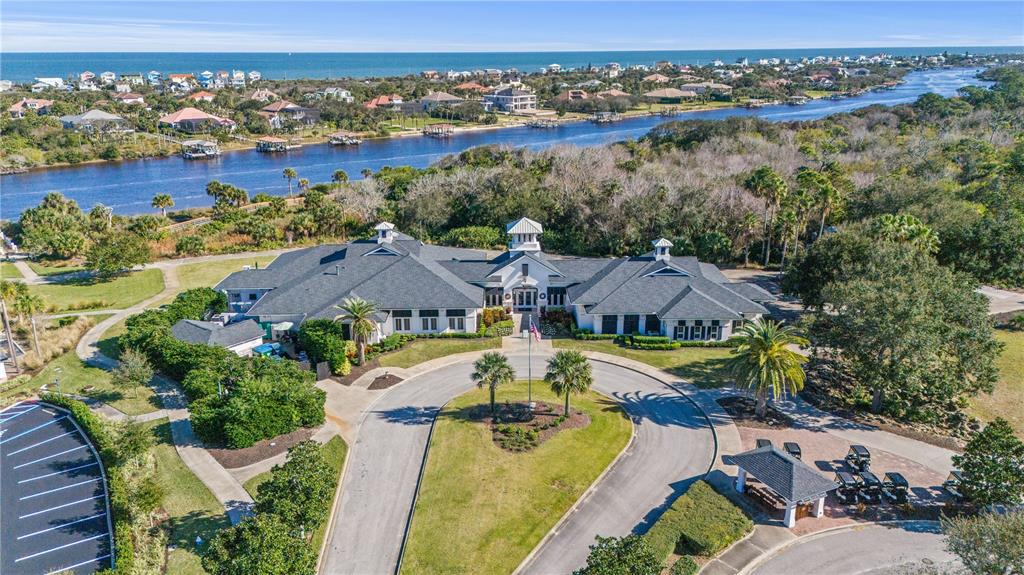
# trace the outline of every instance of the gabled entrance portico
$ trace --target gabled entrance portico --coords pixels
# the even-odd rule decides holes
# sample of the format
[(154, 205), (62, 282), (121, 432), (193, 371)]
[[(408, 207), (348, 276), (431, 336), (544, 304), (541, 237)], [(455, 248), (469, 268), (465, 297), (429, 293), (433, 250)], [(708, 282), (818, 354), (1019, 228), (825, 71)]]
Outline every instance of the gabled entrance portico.
[(518, 287), (512, 289), (513, 310), (517, 312), (531, 312), (536, 311), (538, 302), (538, 290), (534, 287)]

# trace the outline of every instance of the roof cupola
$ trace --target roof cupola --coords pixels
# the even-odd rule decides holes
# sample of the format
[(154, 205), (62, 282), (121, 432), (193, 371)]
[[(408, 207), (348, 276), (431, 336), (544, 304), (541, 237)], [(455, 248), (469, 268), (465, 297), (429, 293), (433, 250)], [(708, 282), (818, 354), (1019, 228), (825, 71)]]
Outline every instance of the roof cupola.
[(670, 249), (673, 245), (670, 241), (663, 237), (651, 242), (654, 248), (654, 257), (656, 261), (667, 261), (671, 260)]
[(509, 251), (528, 252), (539, 252), (541, 249), (538, 236), (543, 232), (543, 228), (541, 224), (528, 218), (523, 217), (506, 225), (506, 232), (509, 237), (508, 247)]
[(395, 226), (389, 222), (382, 222), (378, 224), (374, 228), (377, 232), (377, 243), (379, 244), (392, 242), (394, 238), (394, 230)]

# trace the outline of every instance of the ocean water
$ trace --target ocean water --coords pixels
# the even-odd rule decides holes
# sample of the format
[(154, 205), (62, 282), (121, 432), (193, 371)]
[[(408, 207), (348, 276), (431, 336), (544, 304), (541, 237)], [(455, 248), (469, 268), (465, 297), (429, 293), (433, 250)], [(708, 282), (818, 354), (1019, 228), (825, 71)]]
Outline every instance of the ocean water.
[(154, 70), (164, 73), (199, 73), (205, 70), (258, 70), (267, 79), (377, 77), (416, 74), (424, 70), (470, 70), (488, 68), (508, 69), (515, 68), (525, 72), (533, 72), (555, 62), (565, 67), (578, 67), (616, 62), (624, 66), (635, 64), (651, 65), (657, 61), (696, 65), (707, 64), (717, 59), (730, 64), (743, 57), (753, 61), (762, 58), (799, 59), (803, 57), (869, 55), (883, 53), (899, 56), (932, 55), (947, 51), (951, 53), (993, 54), (1020, 52), (1020, 47), (951, 47), (896, 48), (892, 47), (740, 50), (694, 50), (566, 52), (380, 53), (150, 53), (138, 52), (126, 53), (106, 52), (84, 53), (4, 53), (0, 59), (0, 79), (25, 82), (37, 77), (65, 77), (87, 70), (94, 72), (143, 73)]
[[(265, 154), (250, 150), (228, 152), (216, 159), (195, 161), (184, 160), (180, 156), (88, 164), (78, 166), (42, 169), (0, 177), (0, 218), (13, 219), (25, 209), (34, 206), (49, 192), (60, 192), (76, 201), (86, 210), (98, 202), (111, 207), (119, 214), (136, 214), (152, 211), (150, 199), (157, 193), (171, 193), (177, 208), (207, 206), (212, 204), (204, 189), (211, 179), (233, 184), (255, 194), (284, 195), (288, 193), (287, 181), (282, 177), (283, 168), (290, 167), (312, 182), (329, 181), (334, 170), (343, 169), (355, 180), (363, 169), (377, 170), (384, 166), (403, 166), (425, 167), (449, 154), (455, 154), (475, 146), (494, 144), (541, 149), (557, 145), (595, 146), (642, 136), (667, 118), (647, 116), (601, 125), (585, 122), (566, 123), (554, 129), (537, 129), (522, 127), (456, 133), (451, 138), (408, 137), (368, 140), (358, 146), (308, 145), (285, 154)], [(872, 105), (894, 105), (913, 101), (928, 91), (951, 97), (963, 86), (988, 84), (975, 78), (980, 69), (935, 69), (908, 73), (905, 83), (892, 90), (868, 93), (854, 98), (814, 100), (802, 106), (780, 105), (754, 109), (728, 108), (680, 114), (677, 119), (718, 119), (734, 116), (756, 116), (779, 122), (815, 119)]]

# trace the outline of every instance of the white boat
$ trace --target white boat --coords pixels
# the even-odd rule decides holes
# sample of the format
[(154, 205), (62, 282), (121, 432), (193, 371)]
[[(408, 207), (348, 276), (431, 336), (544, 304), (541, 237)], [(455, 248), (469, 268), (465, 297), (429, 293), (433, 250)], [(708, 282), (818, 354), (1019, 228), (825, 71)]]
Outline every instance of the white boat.
[(358, 145), (362, 143), (362, 141), (355, 132), (339, 131), (329, 136), (329, 143), (332, 145)]

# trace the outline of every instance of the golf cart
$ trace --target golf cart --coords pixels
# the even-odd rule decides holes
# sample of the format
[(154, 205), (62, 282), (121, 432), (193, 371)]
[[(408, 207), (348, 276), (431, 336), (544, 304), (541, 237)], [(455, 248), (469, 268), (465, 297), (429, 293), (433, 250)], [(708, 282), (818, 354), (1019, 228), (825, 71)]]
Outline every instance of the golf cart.
[(885, 497), (894, 503), (901, 504), (907, 503), (908, 499), (909, 484), (902, 474), (895, 472), (885, 472), (882, 484), (882, 490)]
[(756, 448), (768, 447), (772, 446), (772, 442), (769, 439), (759, 438), (757, 439), (756, 440)]
[(962, 471), (953, 469), (950, 473), (946, 480), (943, 482), (942, 487), (958, 502), (963, 499), (963, 495), (961, 491), (961, 486), (963, 482), (963, 475)]
[(836, 491), (837, 496), (843, 504), (856, 504), (860, 487), (860, 482), (858, 478), (850, 473), (845, 471), (840, 471), (836, 473), (835, 481), (839, 486)]
[(802, 453), (800, 446), (794, 442), (785, 442), (783, 445), (784, 451), (799, 461), (801, 459)]
[(870, 453), (867, 448), (862, 445), (851, 445), (848, 453), (845, 458), (845, 461), (856, 471), (868, 471), (870, 466)]
[(881, 503), (882, 497), (882, 482), (874, 474), (869, 471), (862, 471), (858, 474), (861, 480), (860, 493), (861, 498), (867, 503), (872, 504), (877, 504)]

